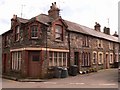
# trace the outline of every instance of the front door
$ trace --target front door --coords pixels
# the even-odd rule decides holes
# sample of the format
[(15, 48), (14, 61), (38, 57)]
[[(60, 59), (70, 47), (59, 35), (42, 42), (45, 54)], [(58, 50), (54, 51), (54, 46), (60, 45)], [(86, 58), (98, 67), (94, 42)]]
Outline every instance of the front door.
[(74, 64), (78, 66), (78, 72), (79, 70), (79, 52), (74, 52)]
[(105, 62), (106, 66), (105, 64), (107, 70), (109, 66), (107, 65), (109, 64), (108, 61), (108, 54), (106, 54), (106, 62), (105, 60), (106, 64)]
[(77, 65), (78, 65), (79, 59), (79, 52), (75, 52), (74, 55), (74, 60), (75, 60), (74, 64)]
[(29, 52), (29, 57), (28, 55), (29, 59), (29, 77), (34, 78), (39, 78), (41, 74), (41, 67), (42, 69), (41, 64), (41, 60), (40, 51), (33, 51)]

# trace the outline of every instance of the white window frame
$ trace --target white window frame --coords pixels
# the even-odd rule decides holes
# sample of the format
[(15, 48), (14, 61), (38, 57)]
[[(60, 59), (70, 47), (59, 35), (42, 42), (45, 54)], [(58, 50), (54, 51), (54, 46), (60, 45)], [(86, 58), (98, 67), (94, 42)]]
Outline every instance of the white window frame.
[[(103, 52), (98, 52), (98, 64), (103, 64)], [(100, 60), (100, 53), (102, 57), (101, 58)], [(101, 61), (101, 59), (102, 59), (102, 60)]]
[[(97, 40), (98, 46), (98, 48), (103, 48), (103, 40), (99, 39)], [(100, 45), (100, 46), (99, 47), (99, 45)]]
[[(50, 60), (51, 56), (50, 58), (49, 56), (49, 66), (58, 66), (62, 66), (67, 67), (67, 61), (68, 55), (67, 57), (67, 52), (57, 52), (52, 51), (52, 61), (52, 65), (50, 63), (51, 63)], [(57, 59), (57, 63), (55, 64), (55, 57), (56, 59)], [(63, 59), (64, 60), (65, 58), (65, 65), (64, 63)], [(64, 55), (62, 54), (65, 54), (65, 57), (63, 57)], [(61, 53), (61, 57), (59, 56), (60, 54)], [(60, 64), (60, 59), (61, 61), (61, 65)], [(56, 54), (56, 58), (55, 56), (55, 52)], [(51, 52), (51, 51), (49, 52), (50, 54)]]
[(18, 71), (21, 70), (21, 66), (22, 56), (22, 52), (12, 52), (12, 70)]
[[(93, 64), (96, 64), (97, 60), (97, 52), (95, 50), (93, 53)], [(94, 58), (94, 53), (96, 56)], [(95, 63), (94, 61), (95, 58)]]
[(59, 41), (63, 41), (63, 27), (61, 25), (57, 24), (55, 26), (55, 40)]
[(113, 43), (111, 42), (109, 42), (109, 49), (112, 50), (113, 50)]
[(15, 35), (15, 41), (19, 41), (20, 37), (20, 26), (16, 26)]
[[(113, 53), (110, 53), (110, 64), (113, 64)], [(111, 56), (112, 56), (112, 57), (111, 58)]]
[[(33, 39), (39, 38), (38, 37), (38, 25), (32, 25), (31, 28), (31, 32), (30, 32), (32, 40)], [(33, 36), (32, 37), (32, 35), (33, 35)], [(36, 36), (35, 37), (35, 35), (36, 35)]]

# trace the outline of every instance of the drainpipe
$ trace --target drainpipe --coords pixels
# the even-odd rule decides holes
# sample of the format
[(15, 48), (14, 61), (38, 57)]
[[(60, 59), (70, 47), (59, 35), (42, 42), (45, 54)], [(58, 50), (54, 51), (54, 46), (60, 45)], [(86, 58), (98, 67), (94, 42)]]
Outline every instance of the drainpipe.
[(70, 31), (68, 31), (68, 43), (69, 53), (68, 57), (69, 55), (68, 60), (69, 60), (68, 65), (70, 66), (71, 65), (70, 58), (71, 50), (71, 46), (70, 42), (71, 44), (70, 39)]

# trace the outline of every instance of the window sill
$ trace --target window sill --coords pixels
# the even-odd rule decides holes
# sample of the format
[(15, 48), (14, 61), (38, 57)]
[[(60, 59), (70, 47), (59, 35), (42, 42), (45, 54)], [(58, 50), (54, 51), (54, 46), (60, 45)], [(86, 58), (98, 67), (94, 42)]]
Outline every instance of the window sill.
[(3, 48), (6, 48), (10, 46), (7, 45)]
[(110, 62), (111, 65), (115, 63), (111, 62)]
[(40, 39), (37, 37), (32, 37), (29, 39)]
[(91, 67), (89, 66), (80, 66), (83, 67)]
[(81, 47), (85, 47), (89, 48), (89, 46), (83, 46)]
[(21, 71), (19, 70), (11, 70), (12, 72), (19, 73)]
[(55, 40), (55, 42), (64, 42), (61, 40)]
[(98, 63), (98, 65), (104, 65), (102, 63)]
[(16, 43), (20, 41), (21, 40), (15, 40), (17, 41), (13, 41)]
[(96, 65), (96, 63), (93, 63), (93, 65)]

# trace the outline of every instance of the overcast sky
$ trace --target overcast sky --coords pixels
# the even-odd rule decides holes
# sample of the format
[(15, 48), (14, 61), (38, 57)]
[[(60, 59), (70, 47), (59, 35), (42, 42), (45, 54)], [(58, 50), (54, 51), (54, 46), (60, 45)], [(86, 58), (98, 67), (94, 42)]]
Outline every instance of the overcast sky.
[[(64, 19), (75, 22), (88, 27), (93, 28), (94, 28), (95, 22), (97, 22), (101, 24), (101, 31), (103, 31), (103, 27), (106, 26), (106, 27), (110, 27), (111, 31), (111, 35), (112, 34), (116, 31), (118, 31), (118, 1), (120, 0), (0, 0), (0, 35), (8, 30), (10, 30), (11, 20), (11, 19), (13, 16), (13, 14), (15, 14), (19, 17), (21, 17), (21, 11), (22, 13), (22, 17), (28, 19), (29, 19), (42, 13), (47, 14), (48, 14), (48, 10), (50, 9), (51, 3), (56, 2), (57, 2), (57, 5), (61, 10), (60, 14), (62, 17)], [(22, 8), (23, 6), (23, 10)]]

